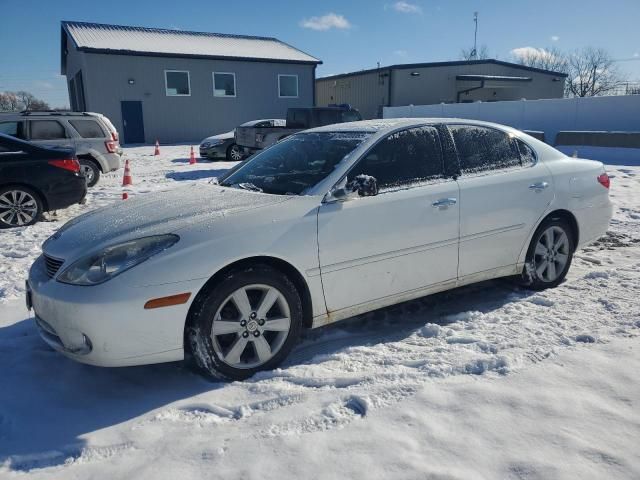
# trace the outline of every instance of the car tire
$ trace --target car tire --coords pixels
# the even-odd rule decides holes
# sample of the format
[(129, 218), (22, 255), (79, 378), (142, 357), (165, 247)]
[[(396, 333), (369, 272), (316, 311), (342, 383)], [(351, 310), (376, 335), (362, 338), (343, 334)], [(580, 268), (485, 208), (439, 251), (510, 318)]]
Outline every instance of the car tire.
[(576, 241), (571, 226), (563, 218), (548, 218), (539, 226), (533, 236), (527, 253), (525, 265), (521, 277), (520, 283), (531, 290), (541, 290), (555, 287), (561, 283), (566, 276), (571, 265), (573, 255), (576, 245)]
[(235, 380), (244, 380), (259, 371), (273, 369), (283, 361), (297, 342), (302, 328), (303, 311), (300, 296), (294, 284), (282, 273), (266, 265), (258, 265), (228, 272), (219, 282), (199, 294), (191, 308), (185, 334), (185, 340), (192, 365), (208, 377)]
[(100, 167), (98, 165), (94, 160), (85, 158), (80, 158), (79, 160), (81, 172), (84, 175), (87, 182), (87, 187), (92, 187), (99, 181), (101, 173)]
[[(41, 218), (43, 211), (43, 204), (39, 194), (27, 187), (21, 186), (8, 186), (0, 188), (0, 229), (12, 228), (17, 227), (33, 225)], [(20, 209), (16, 210), (17, 207), (21, 207)]]
[(226, 157), (228, 161), (241, 161), (243, 157), (243, 154), (240, 148), (237, 144), (231, 144), (227, 149), (226, 153)]

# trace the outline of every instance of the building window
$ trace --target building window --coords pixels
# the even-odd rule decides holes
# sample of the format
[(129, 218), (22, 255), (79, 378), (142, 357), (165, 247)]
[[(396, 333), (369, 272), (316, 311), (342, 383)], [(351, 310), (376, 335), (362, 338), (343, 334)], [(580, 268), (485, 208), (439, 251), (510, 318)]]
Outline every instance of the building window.
[(298, 75), (278, 75), (278, 80), (279, 98), (298, 98)]
[(190, 79), (189, 72), (187, 71), (165, 70), (165, 78), (166, 96), (190, 96)]
[(236, 97), (236, 86), (235, 73), (223, 72), (213, 72), (213, 90), (214, 96), (219, 97)]

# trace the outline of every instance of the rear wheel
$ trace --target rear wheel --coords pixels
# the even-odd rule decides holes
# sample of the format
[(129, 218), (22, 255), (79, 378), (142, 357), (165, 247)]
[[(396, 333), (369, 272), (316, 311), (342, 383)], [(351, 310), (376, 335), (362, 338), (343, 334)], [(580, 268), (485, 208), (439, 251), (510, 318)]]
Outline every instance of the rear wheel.
[(563, 281), (570, 267), (575, 246), (575, 241), (572, 230), (565, 220), (552, 218), (544, 221), (536, 231), (532, 239), (527, 255), (525, 267), (522, 276), (524, 285), (535, 290), (540, 290), (556, 286)]
[(85, 178), (88, 187), (93, 187), (98, 181), (100, 177), (101, 172), (99, 167), (97, 163), (93, 160), (84, 158), (79, 158), (80, 168), (80, 172)]
[(243, 156), (241, 148), (236, 144), (232, 144), (227, 150), (226, 156), (228, 161), (238, 161), (242, 160)]
[(0, 188), (0, 228), (8, 228), (31, 225), (37, 222), (41, 216), (43, 211), (43, 207), (39, 195), (29, 188), (21, 186), (8, 187)]
[(192, 311), (186, 335), (195, 365), (208, 376), (229, 378), (235, 380), (245, 379), (260, 371), (274, 368), (284, 360), (298, 339), (302, 326), (302, 307), (300, 297), (294, 285), (284, 274), (267, 266), (256, 266), (228, 273), (222, 281), (198, 299)]

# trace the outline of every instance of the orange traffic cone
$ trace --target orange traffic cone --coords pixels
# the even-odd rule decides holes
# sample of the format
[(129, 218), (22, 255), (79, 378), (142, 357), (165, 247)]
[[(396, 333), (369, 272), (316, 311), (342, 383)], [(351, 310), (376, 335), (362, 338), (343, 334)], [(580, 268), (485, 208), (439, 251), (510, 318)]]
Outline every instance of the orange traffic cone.
[(193, 146), (191, 146), (190, 153), (190, 157), (189, 164), (196, 164), (197, 162), (194, 151)]
[(124, 173), (122, 186), (125, 186), (132, 185), (132, 178), (128, 159), (126, 159), (125, 162)]
[(160, 155), (160, 148), (158, 140), (156, 140), (154, 154), (154, 156), (156, 156)]
[(125, 164), (123, 180), (122, 184), (123, 188), (122, 199), (124, 200), (128, 199), (128, 193), (125, 188), (133, 184), (130, 170), (129, 161), (130, 160), (126, 159)]

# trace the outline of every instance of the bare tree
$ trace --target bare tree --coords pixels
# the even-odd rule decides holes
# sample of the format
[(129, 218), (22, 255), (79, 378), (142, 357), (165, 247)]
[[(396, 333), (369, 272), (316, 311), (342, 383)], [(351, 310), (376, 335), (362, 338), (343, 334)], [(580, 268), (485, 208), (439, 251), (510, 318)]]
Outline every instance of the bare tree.
[(29, 92), (23, 91), (16, 92), (0, 92), (0, 111), (10, 111), (33, 110), (46, 110), (50, 109), (48, 103), (42, 100), (37, 98)]
[(461, 60), (482, 60), (490, 58), (489, 50), (486, 45), (481, 45), (475, 52), (473, 47), (467, 48), (463, 48), (460, 52), (459, 56)]
[(567, 73), (568, 67), (568, 60), (565, 54), (555, 47), (547, 48), (542, 48), (525, 47), (512, 50), (511, 54), (515, 62), (530, 67), (562, 73)]
[(14, 111), (19, 110), (20, 104), (18, 98), (15, 93), (11, 92), (0, 92), (0, 111)]
[(602, 96), (616, 89), (624, 80), (623, 76), (615, 65), (613, 59), (606, 50), (601, 48), (588, 47), (577, 50), (567, 57), (568, 75), (566, 82), (567, 93), (572, 96), (581, 97)]

